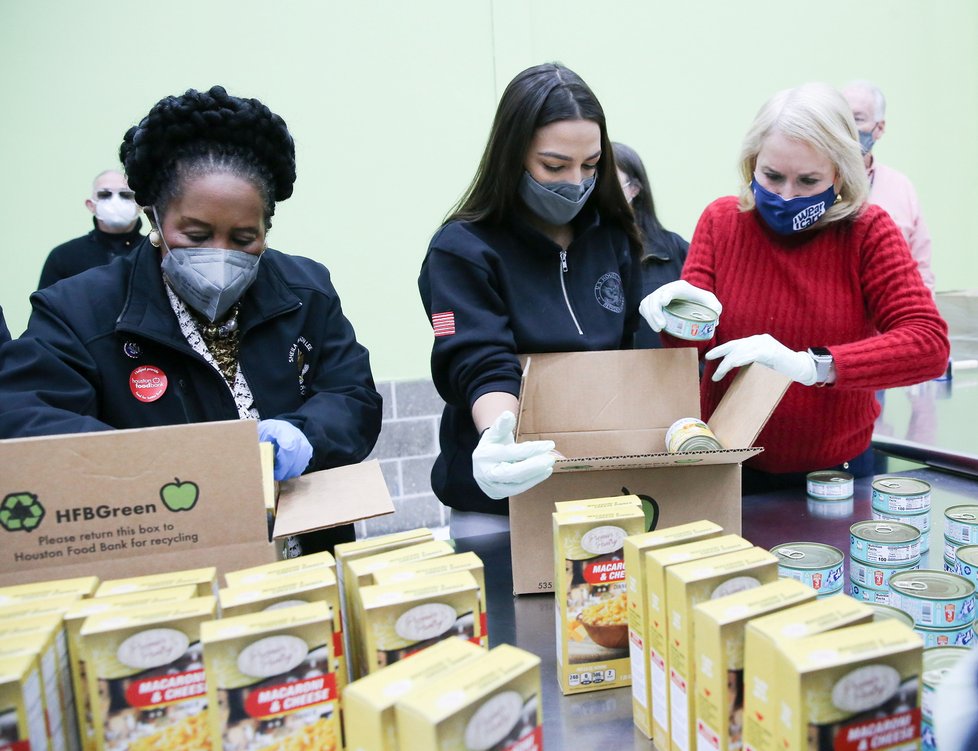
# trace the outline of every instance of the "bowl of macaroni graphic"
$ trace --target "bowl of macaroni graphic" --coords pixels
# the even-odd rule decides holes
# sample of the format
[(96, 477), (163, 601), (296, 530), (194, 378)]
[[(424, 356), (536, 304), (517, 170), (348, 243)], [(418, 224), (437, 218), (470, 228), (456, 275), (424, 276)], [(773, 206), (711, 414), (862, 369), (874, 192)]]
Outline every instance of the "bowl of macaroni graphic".
[(624, 591), (612, 598), (600, 600), (584, 607), (578, 617), (589, 637), (594, 643), (600, 646), (612, 649), (622, 649), (627, 647), (628, 639), (627, 605)]

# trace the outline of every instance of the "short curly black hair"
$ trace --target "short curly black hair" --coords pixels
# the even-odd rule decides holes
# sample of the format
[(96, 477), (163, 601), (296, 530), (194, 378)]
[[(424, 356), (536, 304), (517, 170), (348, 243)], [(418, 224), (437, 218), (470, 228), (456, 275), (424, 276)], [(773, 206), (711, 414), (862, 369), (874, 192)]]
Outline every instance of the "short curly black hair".
[(257, 99), (231, 96), (220, 86), (214, 86), (205, 92), (190, 89), (180, 96), (169, 96), (159, 101), (139, 124), (127, 130), (120, 148), (120, 160), (124, 166), (129, 185), (139, 206), (155, 206), (161, 214), (187, 177), (222, 172), (233, 174), (255, 185), (262, 195), (265, 207), (265, 222), (268, 227), (277, 202), (291, 196), (296, 176), (294, 142), (284, 120)]

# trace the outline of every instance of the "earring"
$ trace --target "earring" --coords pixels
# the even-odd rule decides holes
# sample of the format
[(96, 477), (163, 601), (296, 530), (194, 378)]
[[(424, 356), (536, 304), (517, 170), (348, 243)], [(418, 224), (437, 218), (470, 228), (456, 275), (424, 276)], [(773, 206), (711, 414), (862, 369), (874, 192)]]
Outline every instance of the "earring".
[(158, 248), (161, 246), (161, 237), (160, 233), (157, 229), (153, 229), (148, 233), (148, 238), (150, 243), (153, 247)]

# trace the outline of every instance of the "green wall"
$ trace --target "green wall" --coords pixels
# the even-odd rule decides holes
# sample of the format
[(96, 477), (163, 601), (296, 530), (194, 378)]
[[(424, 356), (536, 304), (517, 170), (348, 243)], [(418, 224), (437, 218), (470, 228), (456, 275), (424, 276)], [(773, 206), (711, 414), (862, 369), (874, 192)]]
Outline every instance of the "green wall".
[(805, 5), (777, 0), (708, 1), (478, 0), (344, 0), (173, 0), (150, 6), (118, 1), (0, 0), (0, 92), (3, 104), (0, 199), (3, 239), (0, 304), (15, 335), (24, 328), (40, 268), (50, 247), (87, 231), (91, 219), (83, 204), (95, 173), (115, 165), (122, 134), (164, 95), (221, 83), (232, 93), (260, 98), (286, 119), (296, 139), (299, 178), (293, 198), (279, 205), (269, 242), (276, 248), (318, 259), (331, 268), (347, 313), (370, 352), (377, 379), (426, 377), (431, 333), (417, 295), (416, 277), (429, 237), (473, 176), (501, 90), (518, 70), (546, 60), (561, 60), (586, 79), (604, 104), (612, 137), (637, 147), (650, 171), (660, 219), (688, 238), (701, 211), (713, 198), (736, 190), (736, 160), (741, 137), (760, 104), (776, 90), (814, 79), (840, 85), (853, 78), (875, 79), (888, 96), (887, 133), (877, 147), (877, 157), (912, 176), (933, 234), (937, 289), (978, 288), (978, 269), (970, 220), (978, 203), (978, 4), (971, 0), (829, 0)]

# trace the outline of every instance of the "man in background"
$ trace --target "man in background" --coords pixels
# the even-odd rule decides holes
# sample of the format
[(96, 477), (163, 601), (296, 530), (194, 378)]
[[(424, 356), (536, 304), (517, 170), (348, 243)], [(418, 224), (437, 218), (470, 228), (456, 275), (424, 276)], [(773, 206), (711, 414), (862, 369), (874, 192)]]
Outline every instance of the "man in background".
[(93, 267), (105, 264), (118, 256), (126, 255), (142, 238), (140, 231), (142, 224), (134, 197), (123, 174), (116, 170), (106, 170), (94, 179), (91, 197), (85, 200), (85, 205), (94, 216), (94, 229), (87, 234), (59, 245), (51, 251), (43, 267), (38, 288), (44, 288), (60, 280), (74, 275)]
[(878, 87), (867, 81), (855, 81), (846, 85), (842, 91), (850, 106), (858, 130), (864, 161), (871, 186), (869, 201), (887, 211), (900, 229), (908, 244), (925, 284), (933, 292), (936, 284), (931, 266), (931, 237), (921, 214), (916, 192), (910, 180), (903, 174), (876, 161), (871, 149), (885, 131), (885, 98)]

